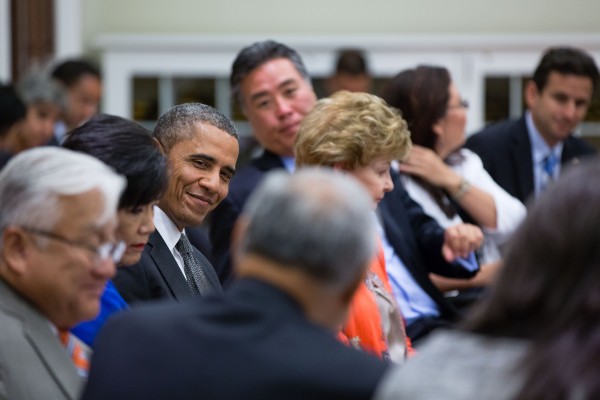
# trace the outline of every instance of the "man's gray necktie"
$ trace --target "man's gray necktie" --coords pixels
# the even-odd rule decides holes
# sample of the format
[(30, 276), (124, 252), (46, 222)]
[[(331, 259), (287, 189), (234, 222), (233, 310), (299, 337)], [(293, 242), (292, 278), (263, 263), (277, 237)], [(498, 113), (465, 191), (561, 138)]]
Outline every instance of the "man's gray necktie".
[(200, 264), (194, 254), (193, 248), (185, 235), (183, 233), (175, 247), (181, 255), (183, 260), (185, 276), (189, 286), (194, 293), (199, 293), (203, 295), (208, 293), (210, 289), (204, 272)]

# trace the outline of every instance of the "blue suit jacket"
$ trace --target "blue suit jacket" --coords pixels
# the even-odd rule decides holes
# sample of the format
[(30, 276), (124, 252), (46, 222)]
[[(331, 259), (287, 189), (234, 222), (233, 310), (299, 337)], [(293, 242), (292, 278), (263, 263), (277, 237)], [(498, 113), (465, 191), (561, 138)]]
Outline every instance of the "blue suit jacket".
[(113, 400), (158, 399), (250, 400), (277, 399), (295, 400), (344, 399), (369, 399), (388, 365), (376, 358), (348, 347), (337, 341), (334, 334), (308, 321), (298, 303), (279, 289), (259, 280), (242, 279), (234, 283), (224, 295), (207, 297), (183, 303), (166, 303), (142, 307), (111, 319), (98, 337), (87, 387), (83, 399), (109, 399)]
[[(482, 161), (485, 169), (496, 182), (510, 194), (526, 204), (534, 189), (533, 163), (531, 153), (531, 145), (524, 116), (517, 120), (508, 120), (494, 124), (473, 135), (467, 140), (466, 147), (478, 154)], [(561, 161), (562, 165), (578, 162), (579, 158), (595, 154), (595, 148), (581, 139), (570, 135), (564, 142)]]
[(441, 251), (444, 240), (444, 230), (435, 220), (425, 213), (419, 204), (412, 200), (404, 188), (397, 174), (393, 173), (394, 185), (394, 190), (386, 194), (383, 200), (379, 205), (384, 231), (389, 242), (419, 286), (434, 300), (440, 311), (440, 317), (451, 322), (460, 316), (458, 310), (450, 304), (432, 282), (428, 276), (430, 272), (444, 276), (459, 278), (468, 278), (474, 275), (477, 271), (470, 272), (458, 263), (448, 263), (444, 258)]
[(232, 279), (232, 269), (230, 248), (231, 244), (231, 235), (234, 225), (250, 195), (269, 170), (285, 168), (279, 156), (265, 149), (261, 156), (251, 160), (249, 164), (236, 173), (230, 184), (229, 193), (210, 215), (210, 229), (209, 234), (212, 247), (211, 259), (221, 283), (225, 285)]
[[(185, 278), (175, 260), (170, 250), (157, 230), (151, 235), (138, 263), (133, 265), (117, 269), (117, 274), (113, 280), (115, 286), (125, 301), (130, 304), (134, 302), (170, 298), (180, 301), (195, 296), (191, 291)], [(214, 270), (207, 258), (194, 248), (195, 254), (201, 265), (211, 288), (216, 292), (222, 292), (221, 286)]]

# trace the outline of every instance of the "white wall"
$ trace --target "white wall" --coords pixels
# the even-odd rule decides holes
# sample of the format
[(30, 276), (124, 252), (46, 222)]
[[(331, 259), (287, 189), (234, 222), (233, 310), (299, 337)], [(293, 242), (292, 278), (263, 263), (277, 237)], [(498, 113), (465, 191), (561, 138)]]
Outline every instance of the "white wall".
[(342, 34), (455, 33), (529, 33), (600, 32), (600, 0), (369, 0), (94, 0), (82, 0), (84, 47), (89, 48), (97, 35), (101, 33), (141, 33), (232, 34), (323, 34), (327, 33)]

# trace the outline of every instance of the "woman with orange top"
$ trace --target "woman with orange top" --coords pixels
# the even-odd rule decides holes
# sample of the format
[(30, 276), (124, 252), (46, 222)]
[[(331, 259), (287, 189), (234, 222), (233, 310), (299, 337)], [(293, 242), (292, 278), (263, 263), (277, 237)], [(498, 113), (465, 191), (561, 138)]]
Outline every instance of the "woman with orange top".
[[(318, 101), (314, 108), (304, 119), (299, 130), (295, 146), (296, 163), (298, 167), (319, 165), (332, 168), (351, 175), (360, 181), (372, 196), (374, 210), (387, 192), (394, 188), (390, 173), (391, 161), (404, 159), (412, 145), (406, 123), (396, 110), (389, 108), (383, 100), (371, 94), (341, 91), (328, 98)], [(400, 363), (411, 352), (410, 342), (406, 334), (402, 314), (394, 299), (386, 271), (382, 247), (373, 260), (364, 281), (357, 291), (351, 305), (348, 319), (342, 329), (342, 333), (349, 345)]]

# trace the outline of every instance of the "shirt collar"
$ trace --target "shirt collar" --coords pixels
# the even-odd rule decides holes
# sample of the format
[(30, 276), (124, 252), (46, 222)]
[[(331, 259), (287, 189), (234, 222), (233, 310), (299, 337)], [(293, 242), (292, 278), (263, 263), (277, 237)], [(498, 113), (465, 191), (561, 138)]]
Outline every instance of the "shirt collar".
[(284, 165), (284, 166), (288, 172), (293, 173), (295, 170), (295, 158), (293, 157), (286, 157), (280, 156), (281, 160)]
[(172, 250), (175, 247), (181, 236), (182, 232), (178, 230), (178, 229), (174, 223), (161, 208), (155, 205), (154, 208), (154, 222), (156, 230), (158, 231), (168, 248)]
[(564, 143), (561, 141), (556, 144), (553, 148), (550, 148), (535, 125), (530, 111), (525, 112), (525, 120), (532, 151), (532, 158), (534, 165), (541, 163), (547, 155), (548, 155), (552, 152), (560, 160)]

